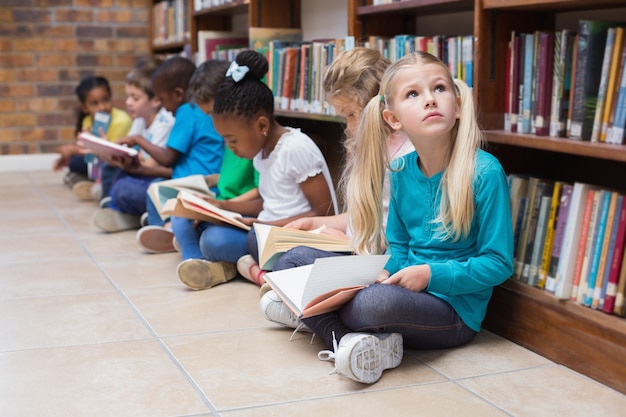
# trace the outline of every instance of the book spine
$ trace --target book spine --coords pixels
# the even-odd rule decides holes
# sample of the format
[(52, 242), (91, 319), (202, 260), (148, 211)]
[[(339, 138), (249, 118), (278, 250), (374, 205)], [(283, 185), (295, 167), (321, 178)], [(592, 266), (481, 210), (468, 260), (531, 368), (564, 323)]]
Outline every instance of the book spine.
[(536, 243), (535, 239), (542, 235), (537, 236), (537, 232), (542, 201), (543, 196), (552, 195), (553, 184), (542, 180), (538, 184), (536, 190), (536, 194), (533, 200), (533, 206), (531, 207), (529, 228), (526, 252), (525, 253), (524, 264), (522, 274), (522, 281), (530, 284), (531, 272), (531, 265)]
[(571, 197), (572, 197), (573, 186), (570, 184), (564, 184), (561, 194), (559, 205), (557, 218), (558, 218), (554, 237), (554, 241), (552, 245), (551, 254), (550, 265), (545, 285), (545, 289), (551, 293), (555, 293), (557, 271), (559, 263), (567, 223), (569, 215)]
[(595, 240), (597, 236), (599, 212), (600, 210), (600, 204), (602, 201), (602, 191), (597, 189), (594, 193), (591, 216), (589, 222), (583, 256), (583, 261), (578, 283), (578, 289), (577, 293), (572, 293), (573, 301), (583, 304), (588, 284), (589, 274), (593, 252), (595, 248)]
[(523, 83), (524, 87), (523, 90), (522, 113), (522, 128), (520, 133), (531, 133), (531, 121), (533, 81), (534, 76), (533, 72), (534, 50), (534, 35), (529, 33), (525, 35), (524, 39), (525, 43), (524, 50), (524, 68)]
[(587, 238), (589, 231), (591, 218), (593, 209), (595, 190), (588, 190), (586, 194), (583, 218), (576, 254), (575, 268), (573, 274), (572, 289), (568, 299), (576, 301), (578, 293), (579, 284), (581, 277), (583, 267)]
[(537, 84), (537, 109), (535, 117), (535, 134), (539, 136), (549, 136), (549, 124), (550, 108), (552, 89), (553, 70), (554, 60), (554, 32), (539, 32), (539, 51), (538, 56), (539, 72)]
[(554, 50), (553, 72), (552, 91), (552, 96), (550, 114), (550, 119), (549, 136), (554, 137), (558, 137), (560, 132), (559, 123), (560, 110), (564, 79), (564, 72), (565, 62), (564, 64), (566, 45), (564, 42), (565, 30), (557, 32), (555, 37)]
[(604, 301), (602, 308), (603, 311), (607, 313), (613, 313), (617, 292), (617, 286), (622, 264), (623, 255), (626, 236), (626, 204), (624, 204), (624, 196), (620, 194), (621, 204), (619, 212), (618, 225), (618, 229), (616, 233), (615, 249), (611, 260), (610, 269)]
[(540, 288), (544, 289), (550, 268), (550, 263), (552, 256), (552, 251), (558, 218), (558, 211), (563, 184), (563, 182), (557, 181), (554, 185), (548, 219), (546, 227), (546, 232), (542, 254), (541, 265), (537, 285)]
[(615, 39), (608, 80), (607, 90), (600, 131), (600, 142), (606, 142), (609, 123), (611, 119), (611, 115), (615, 110), (615, 104), (618, 91), (616, 87), (619, 83), (620, 66), (622, 65), (622, 56), (626, 53), (626, 49), (623, 47), (626, 34), (626, 29), (622, 27), (617, 27), (615, 30)]
[(572, 125), (573, 111), (575, 95), (575, 82), (577, 74), (578, 46), (578, 42), (579, 36), (577, 33), (574, 38), (572, 54), (572, 58), (571, 81), (569, 95), (567, 100), (568, 104), (567, 116), (566, 131), (565, 137), (570, 137), (571, 133)]
[(522, 279), (526, 249), (529, 237), (531, 209), (534, 205), (534, 200), (537, 186), (539, 179), (535, 177), (531, 177), (529, 180), (524, 211), (522, 218), (522, 224), (515, 257), (515, 263), (514, 278), (520, 280)]
[(505, 83), (504, 92), (505, 96), (504, 98), (505, 102), (504, 113), (504, 130), (511, 132), (511, 123), (510, 119), (511, 113), (512, 89), (512, 70), (513, 66), (511, 61), (513, 60), (513, 40), (511, 39), (507, 44), (506, 56), (505, 65)]
[(607, 191), (602, 191), (601, 201), (598, 213), (599, 217), (594, 233), (595, 235), (592, 243), (593, 247), (592, 253), (590, 255), (590, 268), (588, 278), (588, 282), (586, 286), (586, 293), (583, 293), (582, 299), (582, 303), (587, 306), (591, 306), (595, 290), (604, 239), (608, 217), (611, 196), (611, 192)]
[(552, 196), (542, 196), (541, 198), (540, 207), (534, 241), (528, 276), (528, 284), (532, 286), (538, 286), (539, 278), (539, 269), (540, 269), (543, 250), (545, 243), (545, 238), (548, 218), (551, 207)]
[(619, 276), (614, 308), (613, 313), (620, 316), (624, 316), (626, 313), (626, 251), (624, 251), (623, 254), (621, 267)]
[(600, 82), (598, 89), (596, 106), (592, 125), (591, 142), (600, 142), (600, 136), (602, 121), (602, 117), (605, 105), (609, 75), (615, 40), (615, 28), (609, 28), (607, 32), (604, 55), (601, 69)]
[(610, 245), (614, 245), (616, 228), (613, 226), (616, 224), (615, 219), (615, 213), (618, 196), (618, 192), (610, 192), (610, 199), (603, 241), (601, 245), (601, 249), (596, 280), (591, 299), (591, 308), (598, 309), (604, 296), (603, 292), (604, 284), (606, 281), (606, 273), (609, 269), (607, 265), (613, 249)]
[(607, 142), (614, 144), (622, 144), (624, 139), (624, 132), (626, 128), (626, 63), (623, 66), (620, 82), (618, 97), (616, 101), (614, 121), (607, 133)]
[(511, 132), (517, 132), (519, 111), (520, 83), (520, 53), (521, 49), (520, 44), (520, 35), (514, 35), (513, 51), (512, 70), (511, 93), (510, 124)]

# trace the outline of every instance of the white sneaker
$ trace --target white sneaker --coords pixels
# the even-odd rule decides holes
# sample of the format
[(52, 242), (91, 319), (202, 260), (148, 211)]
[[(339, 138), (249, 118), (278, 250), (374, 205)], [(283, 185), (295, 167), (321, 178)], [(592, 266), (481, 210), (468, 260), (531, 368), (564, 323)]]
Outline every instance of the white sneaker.
[(301, 322), (297, 316), (289, 309), (278, 295), (273, 290), (269, 290), (260, 298), (259, 309), (266, 319), (280, 325), (294, 329), (298, 328), (301, 324)]
[(334, 340), (334, 351), (326, 350), (319, 352), (318, 358), (325, 361), (334, 360), (336, 372), (360, 383), (371, 384), (377, 382), (381, 377), (384, 370), (394, 368), (400, 365), (403, 355), (403, 343), (402, 336), (398, 333), (383, 333), (379, 334), (363, 333), (349, 333), (342, 337), (338, 346)]

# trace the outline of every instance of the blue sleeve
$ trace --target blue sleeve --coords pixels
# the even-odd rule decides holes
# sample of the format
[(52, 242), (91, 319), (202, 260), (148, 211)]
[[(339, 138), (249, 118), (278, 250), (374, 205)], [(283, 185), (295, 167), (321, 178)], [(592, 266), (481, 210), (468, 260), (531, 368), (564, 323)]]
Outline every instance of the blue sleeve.
[(387, 254), (392, 254), (384, 268), (392, 275), (400, 270), (406, 263), (408, 259), (408, 254), (410, 242), (410, 235), (401, 217), (398, 213), (398, 203), (394, 191), (398, 186), (399, 177), (397, 172), (391, 171), (390, 172), (390, 198), (387, 223), (385, 233), (388, 240)]
[(189, 122), (193, 119), (192, 110), (188, 103), (187, 103), (180, 106), (177, 110), (174, 124), (170, 132), (167, 142), (167, 147), (171, 148), (181, 154), (187, 154), (192, 145), (194, 134), (194, 123)]
[(463, 261), (450, 260), (446, 262), (430, 264), (431, 272), (431, 278), (426, 290), (450, 296), (465, 294), (470, 294), (489, 289), (500, 284), (510, 277), (513, 272), (513, 247), (512, 224), (510, 209), (509, 190), (506, 176), (500, 164), (493, 157), (476, 172), (474, 183), (475, 207), (475, 222), (472, 226), (476, 228), (476, 254)]

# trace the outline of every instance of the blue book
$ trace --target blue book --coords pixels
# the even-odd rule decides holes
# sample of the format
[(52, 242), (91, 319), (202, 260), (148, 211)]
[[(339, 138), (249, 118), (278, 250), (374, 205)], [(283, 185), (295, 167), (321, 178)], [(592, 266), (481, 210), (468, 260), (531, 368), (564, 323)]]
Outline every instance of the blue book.
[(610, 274), (611, 270), (611, 261), (613, 258), (615, 251), (615, 247), (619, 225), (620, 217), (619, 219), (619, 214), (621, 210), (623, 202), (623, 195), (618, 195), (617, 200), (615, 211), (615, 216), (612, 224), (610, 234), (609, 249), (607, 255), (607, 265), (604, 272), (603, 283), (599, 297), (597, 309), (602, 309), (603, 307), (605, 297)]
[(602, 250), (602, 246), (606, 229), (607, 220), (611, 197), (611, 192), (603, 189), (600, 204), (598, 211), (598, 222), (594, 232), (592, 251), (590, 254), (590, 258), (591, 262), (590, 267), (586, 290), (583, 296), (583, 303), (587, 306), (591, 306), (599, 265), (600, 258)]
[(613, 117), (613, 123), (609, 128), (607, 132), (606, 142), (614, 144), (622, 144), (624, 140), (624, 133), (626, 126), (626, 65), (625, 65), (621, 75), (618, 93), (615, 108), (615, 114)]
[(92, 129), (91, 130), (93, 134), (99, 137), (107, 133), (111, 120), (111, 114), (99, 111), (94, 114), (92, 125)]
[(532, 87), (534, 75), (533, 65), (534, 59), (534, 34), (523, 34), (524, 38), (524, 63), (523, 86), (522, 109), (522, 131), (519, 133), (531, 133), (531, 118), (532, 96)]

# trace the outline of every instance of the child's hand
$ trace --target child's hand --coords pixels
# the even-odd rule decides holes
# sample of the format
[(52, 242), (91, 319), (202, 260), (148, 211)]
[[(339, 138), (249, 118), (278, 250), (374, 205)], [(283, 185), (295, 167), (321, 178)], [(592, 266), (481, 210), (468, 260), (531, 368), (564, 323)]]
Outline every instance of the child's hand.
[(238, 220), (245, 224), (249, 226), (253, 226), (254, 223), (258, 223), (258, 222), (257, 218), (254, 218), (247, 217), (243, 218), (239, 218), (236, 220)]
[(135, 136), (127, 136), (129, 137), (122, 138), (117, 140), (116, 143), (122, 145), (128, 146), (129, 147), (133, 147), (137, 145), (137, 140), (136, 142)]
[(323, 226), (323, 224), (319, 217), (303, 217), (292, 221), (288, 223), (283, 227), (301, 230), (313, 230)]
[(427, 288), (430, 278), (431, 273), (429, 265), (425, 264), (412, 266), (403, 269), (397, 272), (386, 279), (381, 280), (380, 283), (399, 286), (415, 292), (420, 292)]
[(61, 155), (57, 159), (53, 164), (53, 170), (58, 171), (64, 167), (68, 166), (70, 158), (75, 155), (80, 153), (80, 147), (75, 144), (67, 144), (69, 145), (64, 145), (57, 148), (55, 151)]

